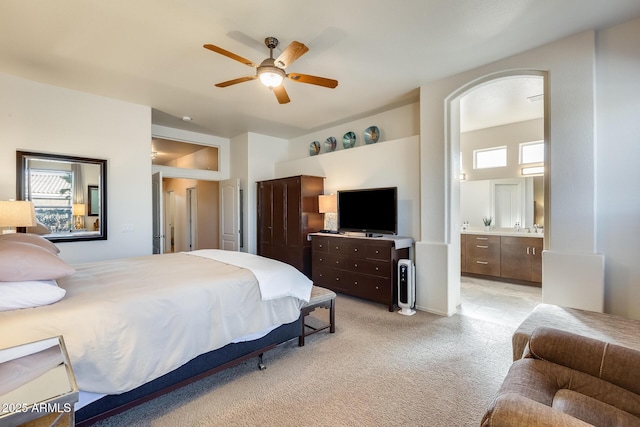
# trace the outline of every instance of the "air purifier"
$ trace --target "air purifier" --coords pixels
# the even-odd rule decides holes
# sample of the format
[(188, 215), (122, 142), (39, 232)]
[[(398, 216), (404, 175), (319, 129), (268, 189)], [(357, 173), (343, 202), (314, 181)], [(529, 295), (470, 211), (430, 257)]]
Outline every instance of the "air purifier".
[(398, 278), (397, 282), (398, 290), (398, 304), (400, 308), (399, 313), (408, 316), (416, 313), (414, 309), (415, 303), (415, 268), (410, 259), (402, 259), (398, 261)]

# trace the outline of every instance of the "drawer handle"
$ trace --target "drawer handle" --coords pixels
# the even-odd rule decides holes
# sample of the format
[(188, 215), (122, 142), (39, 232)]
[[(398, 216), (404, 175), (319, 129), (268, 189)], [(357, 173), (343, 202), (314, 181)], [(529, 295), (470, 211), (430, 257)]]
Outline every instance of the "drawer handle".
[(336, 280), (337, 281), (341, 280), (337, 277)]
[(536, 248), (534, 247), (532, 248), (533, 254), (534, 255), (536, 255)]
[(357, 280), (356, 282), (355, 280), (354, 285), (357, 286), (358, 284)]
[(321, 273), (320, 272), (319, 277), (323, 277), (323, 274)]
[(339, 246), (336, 246), (335, 249), (338, 250), (339, 250)]
[(486, 245), (478, 245), (475, 247), (480, 248), (488, 248), (488, 246)]
[(379, 267), (376, 267), (375, 270), (378, 271), (379, 271)]
[(321, 244), (318, 245), (320, 249), (321, 248), (324, 246)]
[(477, 240), (488, 240), (488, 238), (486, 237), (476, 237)]
[(376, 290), (379, 290), (379, 288), (380, 287), (376, 286)]
[(530, 255), (530, 247), (527, 247), (526, 251), (527, 255)]
[(477, 265), (478, 264), (488, 265), (489, 263), (490, 262), (482, 261), (476, 261)]
[(380, 253), (379, 250), (376, 250), (375, 253), (378, 254)]
[(338, 264), (341, 262), (337, 261), (334, 263)]
[(354, 248), (354, 252), (358, 252), (358, 249), (356, 248)]
[(323, 262), (323, 258), (319, 258), (319, 261), (322, 262)]
[(354, 268), (357, 268), (358, 266), (358, 264), (354, 264)]

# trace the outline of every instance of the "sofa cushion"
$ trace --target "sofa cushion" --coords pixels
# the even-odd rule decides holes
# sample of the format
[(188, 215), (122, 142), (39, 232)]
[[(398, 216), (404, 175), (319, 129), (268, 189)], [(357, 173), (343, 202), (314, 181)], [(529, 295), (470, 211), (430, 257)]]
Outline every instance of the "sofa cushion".
[(609, 426), (613, 427), (620, 426), (635, 426), (640, 425), (640, 419), (627, 412), (585, 395), (571, 390), (561, 389), (555, 395), (552, 408), (561, 412), (572, 416), (595, 426)]
[(548, 406), (529, 399), (516, 393), (506, 393), (498, 396), (491, 404), (488, 410), (485, 414), (481, 422), (481, 427), (521, 427), (525, 426), (546, 427), (593, 427), (592, 425), (562, 412), (555, 410)]
[(579, 371), (621, 387), (634, 393), (640, 395), (640, 352), (618, 345), (586, 337), (552, 328), (542, 327), (533, 330), (529, 344), (530, 355), (526, 356), (544, 360)]

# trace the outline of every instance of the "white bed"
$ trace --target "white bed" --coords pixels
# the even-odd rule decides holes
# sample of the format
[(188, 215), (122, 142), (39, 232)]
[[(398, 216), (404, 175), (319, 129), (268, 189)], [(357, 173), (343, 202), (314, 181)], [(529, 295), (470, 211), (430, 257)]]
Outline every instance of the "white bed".
[(58, 280), (58, 285), (67, 291), (65, 297), (54, 304), (31, 308), (0, 312), (0, 348), (7, 347), (59, 335), (63, 335), (80, 390), (100, 394), (119, 394), (134, 389), (175, 369), (200, 355), (244, 339), (254, 339), (281, 325), (296, 321), (300, 315), (300, 307), (309, 299), (312, 282), (290, 265), (249, 254), (214, 250), (203, 250), (193, 252), (140, 257), (74, 265), (75, 274)]

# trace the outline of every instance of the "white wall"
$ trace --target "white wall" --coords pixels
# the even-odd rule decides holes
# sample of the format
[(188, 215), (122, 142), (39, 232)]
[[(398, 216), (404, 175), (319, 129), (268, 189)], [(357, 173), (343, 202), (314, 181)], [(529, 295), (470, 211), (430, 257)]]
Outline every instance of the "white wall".
[(419, 196), (419, 138), (414, 136), (395, 140), (379, 142), (375, 144), (354, 147), (349, 149), (326, 153), (294, 160), (289, 160), (276, 164), (276, 177), (283, 177), (303, 174), (325, 177), (324, 186), (324, 194), (330, 194), (343, 190), (383, 187), (398, 187), (398, 234), (418, 239), (420, 235)]
[[(427, 84), (421, 88), (421, 139), (422, 241), (416, 244), (417, 305), (426, 310), (449, 315), (455, 313), (459, 286), (458, 206), (453, 200), (459, 196), (457, 178), (459, 163), (455, 153), (459, 148), (459, 97), (479, 83), (507, 73), (526, 74), (529, 70), (548, 73), (546, 96), (551, 100), (547, 113), (549, 150), (550, 191), (547, 197), (549, 213), (545, 219), (545, 251), (543, 255), (543, 301), (601, 311), (604, 307), (603, 257), (595, 251), (595, 90), (595, 33), (585, 32), (533, 50), (457, 75)], [(576, 262), (554, 262), (569, 257)]]
[(343, 150), (342, 138), (345, 133), (352, 131), (356, 134), (356, 147), (365, 145), (363, 139), (363, 132), (370, 126), (377, 125), (381, 134), (379, 142), (401, 139), (419, 134), (419, 103), (414, 103), (384, 112), (317, 130), (290, 140), (289, 159), (296, 159), (309, 157), (309, 145), (314, 141), (320, 142), (322, 148), (321, 153), (326, 153), (324, 145), (325, 140), (332, 135), (338, 142), (336, 151)]
[(151, 130), (151, 109), (147, 107), (61, 88), (0, 74), (0, 201), (16, 197), (16, 150), (23, 150), (80, 156), (104, 159), (108, 160), (107, 183), (108, 198), (107, 202), (108, 240), (102, 241), (59, 243), (61, 257), (70, 263), (151, 254), (151, 171), (150, 152)]
[(231, 176), (240, 178), (241, 186), (243, 190), (243, 251), (251, 253), (257, 253), (257, 191), (256, 182), (276, 178), (274, 165), (287, 157), (289, 144), (287, 140), (279, 138), (253, 133), (247, 133), (231, 139), (233, 160), (231, 164)]
[[(461, 172), (466, 175), (466, 180), (478, 180), (520, 177), (522, 165), (519, 164), (519, 147), (521, 143), (544, 140), (544, 129), (543, 118), (514, 123), (466, 132), (460, 134), (460, 141), (462, 161), (462, 167)], [(473, 152), (478, 149), (489, 148), (497, 146), (507, 146), (507, 166), (494, 168), (478, 169), (473, 168), (474, 159)], [(537, 163), (526, 166), (540, 166), (544, 163)]]
[[(423, 204), (423, 242), (417, 245), (419, 287), (429, 301), (422, 301), (429, 309), (450, 313), (453, 308), (448, 300), (451, 285), (456, 281), (444, 273), (430, 274), (428, 257), (446, 256), (449, 244), (438, 228), (429, 226), (425, 219), (441, 215), (440, 225), (446, 225), (445, 145), (445, 120), (442, 105), (447, 96), (466, 84), (496, 71), (520, 69), (533, 69), (549, 71), (550, 104), (549, 108), (550, 124), (548, 137), (550, 144), (550, 218), (546, 218), (548, 250), (544, 254), (543, 298), (550, 302), (595, 309), (602, 307), (609, 313), (640, 319), (640, 266), (637, 262), (637, 243), (634, 237), (640, 230), (640, 190), (640, 172), (637, 166), (640, 150), (638, 139), (640, 132), (640, 83), (637, 77), (640, 73), (640, 19), (593, 33), (583, 33), (475, 70), (435, 82), (423, 88), (421, 126), (424, 130), (422, 143), (423, 167), (423, 192), (443, 201), (439, 206), (430, 207)], [(457, 262), (456, 254), (452, 254), (447, 263)], [(447, 231), (455, 229), (454, 223)]]
[(597, 251), (606, 254), (605, 279), (605, 311), (640, 320), (640, 265), (638, 261), (640, 226), (640, 169), (637, 164), (640, 157), (640, 44), (640, 18), (632, 21), (598, 33), (596, 41), (597, 128), (596, 159), (596, 177)]

